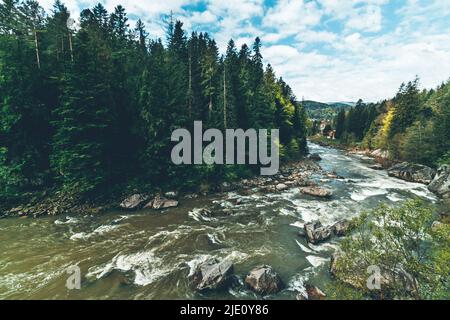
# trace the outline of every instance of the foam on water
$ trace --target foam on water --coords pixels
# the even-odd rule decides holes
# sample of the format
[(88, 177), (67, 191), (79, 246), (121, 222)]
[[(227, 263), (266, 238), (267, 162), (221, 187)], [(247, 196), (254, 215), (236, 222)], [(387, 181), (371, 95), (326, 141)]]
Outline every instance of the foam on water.
[(94, 236), (103, 235), (116, 229), (120, 227), (120, 225), (102, 225), (93, 231), (89, 233), (83, 232), (74, 233), (70, 238), (72, 240), (85, 240), (89, 239)]
[(300, 247), (303, 252), (308, 253), (314, 253), (314, 251), (308, 248), (303, 245), (297, 240), (295, 240), (298, 246)]
[(131, 271), (135, 273), (134, 284), (141, 286), (144, 286), (150, 284), (163, 277), (169, 274), (174, 270), (178, 268), (178, 265), (166, 263), (162, 257), (155, 253), (155, 249), (154, 249), (128, 254), (121, 253), (115, 256), (110, 262), (103, 266), (89, 269), (87, 277), (95, 277), (96, 279), (100, 279), (106, 276), (115, 269), (123, 272)]
[(316, 268), (330, 261), (330, 259), (328, 258), (318, 257), (320, 256), (308, 255), (310, 256), (306, 256), (306, 258), (311, 265)]

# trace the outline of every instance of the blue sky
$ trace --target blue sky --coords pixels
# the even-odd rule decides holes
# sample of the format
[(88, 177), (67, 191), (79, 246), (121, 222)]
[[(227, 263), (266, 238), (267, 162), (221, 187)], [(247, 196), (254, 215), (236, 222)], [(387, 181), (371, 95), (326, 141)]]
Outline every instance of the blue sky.
[[(263, 54), (267, 62), (271, 63), (278, 75), (286, 79), (298, 97), (326, 102), (343, 101), (355, 101), (360, 98), (366, 101), (374, 101), (393, 96), (402, 82), (412, 80), (417, 74), (421, 79), (421, 86), (429, 88), (434, 87), (450, 78), (450, 0), (444, 0), (159, 0), (68, 0), (63, 1), (72, 13), (77, 16), (81, 8), (91, 7), (101, 1), (110, 12), (117, 4), (122, 4), (127, 10), (131, 23), (139, 17), (145, 22), (151, 37), (164, 37), (164, 17), (172, 11), (176, 18), (183, 21), (187, 31), (207, 31), (213, 35), (222, 51), (231, 37), (239, 44), (246, 43), (251, 44), (257, 35), (263, 41)], [(51, 8), (53, 0), (40, 0), (41, 5), (47, 9)]]

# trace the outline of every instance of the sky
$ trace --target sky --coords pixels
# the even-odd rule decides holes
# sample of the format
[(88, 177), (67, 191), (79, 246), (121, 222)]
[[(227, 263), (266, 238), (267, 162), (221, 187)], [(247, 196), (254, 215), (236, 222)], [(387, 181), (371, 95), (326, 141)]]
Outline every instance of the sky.
[[(262, 53), (266, 62), (272, 65), (278, 76), (282, 76), (292, 88), (298, 99), (314, 100), (324, 102), (354, 102), (361, 98), (367, 102), (374, 102), (394, 96), (401, 83), (414, 79), (416, 75), (420, 77), (420, 85), (425, 88), (435, 87), (450, 78), (450, 0), (99, 0), (64, 0), (65, 4), (73, 16), (78, 16), (80, 9), (91, 7), (100, 2), (110, 11), (119, 4), (125, 7), (132, 25), (139, 17), (144, 21), (151, 38), (163, 37), (168, 13), (173, 12), (174, 18), (182, 21), (187, 32), (202, 31), (210, 33), (216, 40), (222, 53), (231, 37), (239, 46), (245, 43), (251, 45), (255, 37), (260, 37), (263, 45)], [(51, 10), (53, 0), (38, 0), (46, 10)]]

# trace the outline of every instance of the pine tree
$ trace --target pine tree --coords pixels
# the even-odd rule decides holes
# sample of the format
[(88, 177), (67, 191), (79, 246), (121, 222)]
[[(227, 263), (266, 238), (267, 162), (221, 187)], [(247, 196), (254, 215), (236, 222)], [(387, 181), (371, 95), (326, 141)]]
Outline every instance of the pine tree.
[(109, 152), (113, 147), (110, 137), (114, 115), (114, 101), (110, 84), (112, 65), (109, 48), (105, 40), (101, 38), (100, 30), (90, 11), (83, 11), (82, 16), (82, 28), (77, 36), (75, 61), (71, 69), (64, 78), (64, 88), (61, 98), (61, 102), (54, 113), (55, 118), (54, 123), (56, 131), (53, 142), (54, 152), (51, 159), (51, 165), (57, 177), (67, 190), (83, 193), (95, 190), (103, 184), (111, 180), (114, 173), (114, 167), (110, 160)]
[(335, 120), (336, 136), (335, 134), (336, 139), (340, 139), (342, 136), (345, 128), (346, 114), (345, 110), (343, 109), (341, 109), (338, 114)]

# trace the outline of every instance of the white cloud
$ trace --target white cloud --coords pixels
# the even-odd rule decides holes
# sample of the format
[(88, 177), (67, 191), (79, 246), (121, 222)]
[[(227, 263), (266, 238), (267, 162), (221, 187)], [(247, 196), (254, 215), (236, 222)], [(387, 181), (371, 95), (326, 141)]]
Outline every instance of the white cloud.
[[(263, 44), (263, 53), (266, 62), (270, 62), (279, 76), (283, 76), (291, 86), (297, 96), (322, 101), (354, 101), (361, 98), (367, 101), (374, 101), (393, 96), (401, 83), (413, 79), (416, 74), (420, 76), (422, 85), (431, 88), (450, 77), (450, 0), (406, 0), (406, 4), (400, 8), (396, 0), (279, 0), (269, 8), (262, 0), (132, 0), (100, 0), (110, 12), (120, 3), (130, 13), (143, 18), (151, 37), (164, 37), (165, 27), (161, 17), (173, 11), (175, 18), (183, 20), (187, 33), (193, 30), (212, 32), (222, 53), (224, 52), (229, 39), (233, 37), (238, 47), (244, 43), (251, 45), (255, 37), (261, 36)], [(78, 14), (81, 3), (89, 2), (91, 8), (97, 1), (66, 1), (66, 5), (72, 13)], [(184, 6), (202, 3), (205, 10), (187, 11)], [(388, 16), (384, 16), (385, 4), (398, 8)], [(39, 0), (46, 9), (51, 9), (54, 0)]]
[(306, 29), (309, 26), (317, 25), (320, 22), (322, 14), (318, 8), (316, 2), (306, 2), (302, 0), (280, 0), (275, 7), (269, 9), (265, 15), (264, 19), (263, 26), (267, 28), (273, 29), (283, 38)]
[(345, 26), (350, 30), (358, 30), (368, 32), (377, 32), (381, 30), (382, 26), (382, 22), (381, 6), (389, 2), (389, 0), (341, 0), (337, 1), (333, 0), (318, 0), (318, 1), (323, 9), (324, 14), (328, 15), (331, 20), (341, 20), (345, 21)]

